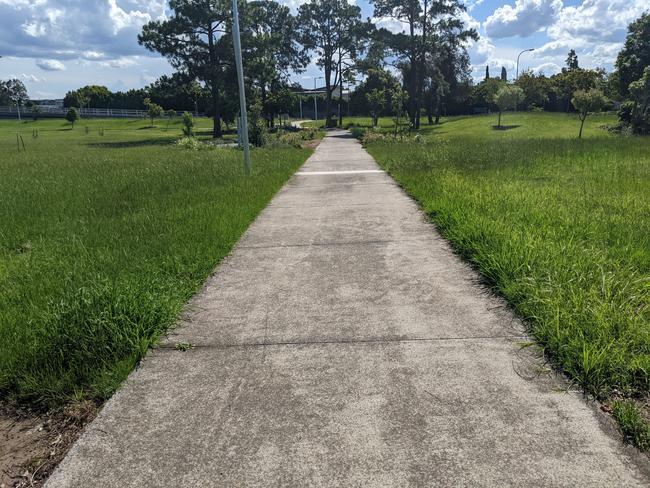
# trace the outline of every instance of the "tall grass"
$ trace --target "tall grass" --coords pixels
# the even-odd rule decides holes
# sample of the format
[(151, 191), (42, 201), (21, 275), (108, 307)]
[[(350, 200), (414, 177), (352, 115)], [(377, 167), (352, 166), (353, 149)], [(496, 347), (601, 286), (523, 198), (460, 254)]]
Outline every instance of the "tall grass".
[(492, 131), (488, 117), (451, 121), (434, 130), (425, 144), (390, 142), (370, 144), (369, 150), (388, 171), (422, 204), (445, 236), (528, 321), (532, 332), (549, 354), (574, 381), (602, 400), (612, 395), (641, 396), (650, 393), (650, 139), (611, 136), (592, 121), (585, 140), (574, 139), (572, 122), (564, 116), (511, 115), (522, 128), (504, 132)]
[[(31, 139), (31, 124), (0, 123), (0, 201), (0, 392), (47, 406), (82, 397), (104, 398), (109, 396), (161, 333), (172, 324), (183, 305), (231, 248), (263, 207), (309, 154), (309, 150), (290, 148), (259, 149), (253, 152), (254, 172), (251, 177), (244, 177), (241, 152), (233, 149), (190, 151), (170, 144), (180, 133), (144, 128), (148, 122), (85, 121), (94, 128), (86, 136), (83, 121), (71, 132), (59, 121), (38, 122), (39, 138)], [(15, 128), (25, 131), (26, 152), (16, 152)], [(100, 136), (95, 128), (111, 124), (116, 131)]]

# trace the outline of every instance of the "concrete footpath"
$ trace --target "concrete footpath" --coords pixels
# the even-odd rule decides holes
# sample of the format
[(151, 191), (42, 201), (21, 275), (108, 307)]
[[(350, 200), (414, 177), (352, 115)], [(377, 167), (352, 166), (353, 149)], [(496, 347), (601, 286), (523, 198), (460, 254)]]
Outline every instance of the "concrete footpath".
[[(610, 418), (549, 372), (534, 347), (519, 348), (526, 339), (520, 323), (506, 307), (480, 285), (478, 275), (457, 258), (418, 208), (347, 132), (332, 130), (304, 166), (277, 195), (190, 304), (179, 326), (160, 348), (153, 351), (104, 408), (47, 483), (46, 487), (258, 487), (555, 486), (578, 487), (650, 486), (647, 458), (623, 443)], [(186, 340), (195, 347), (181, 352), (173, 346)]]

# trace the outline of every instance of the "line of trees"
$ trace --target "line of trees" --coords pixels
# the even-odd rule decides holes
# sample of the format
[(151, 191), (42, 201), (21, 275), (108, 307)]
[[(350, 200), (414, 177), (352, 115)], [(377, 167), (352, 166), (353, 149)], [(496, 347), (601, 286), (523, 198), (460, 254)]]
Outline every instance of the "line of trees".
[[(391, 18), (405, 27), (398, 33), (376, 28), (369, 19), (362, 19), (360, 7), (345, 0), (309, 0), (293, 15), (288, 7), (273, 0), (240, 1), (241, 27), (247, 96), (269, 126), (273, 125), (278, 114), (291, 111), (297, 105), (295, 93), (301, 88), (290, 83), (290, 74), (303, 72), (312, 60), (323, 70), (325, 113), (328, 127), (341, 122), (341, 111), (336, 115), (334, 100), (342, 95), (345, 83), (349, 86), (362, 79), (350, 97), (348, 111), (373, 115), (374, 120), (393, 110), (394, 99), (404, 100), (407, 115), (412, 127), (417, 130), (424, 114), (429, 123), (437, 123), (442, 114), (461, 114), (504, 109), (496, 100), (513, 100), (506, 92), (496, 96), (509, 82), (505, 68), (494, 78), (486, 67), (486, 78), (476, 85), (470, 77), (470, 61), (466, 48), (470, 41), (479, 39), (477, 32), (465, 25), (462, 19), (465, 7), (461, 0), (371, 0), (376, 17)], [(67, 93), (64, 102), (65, 107), (129, 108), (147, 109), (154, 104), (164, 110), (174, 109), (209, 114), (213, 119), (213, 137), (222, 137), (223, 127), (234, 122), (238, 111), (230, 0), (169, 0), (170, 13), (165, 19), (146, 23), (137, 39), (141, 45), (166, 57), (177, 72), (170, 76), (163, 76), (144, 89), (113, 93), (103, 86), (89, 86)], [(603, 69), (582, 69), (575, 51), (571, 50), (561, 72), (551, 76), (526, 71), (511, 83), (520, 89), (514, 108), (521, 110), (578, 111), (576, 93), (591, 93), (595, 90), (611, 101), (610, 108), (620, 108), (621, 125), (636, 133), (650, 132), (647, 68), (650, 64), (650, 14), (646, 13), (629, 26), (627, 40), (617, 59), (615, 72), (607, 74)], [(0, 85), (0, 98), (19, 104), (25, 96), (15, 80)]]

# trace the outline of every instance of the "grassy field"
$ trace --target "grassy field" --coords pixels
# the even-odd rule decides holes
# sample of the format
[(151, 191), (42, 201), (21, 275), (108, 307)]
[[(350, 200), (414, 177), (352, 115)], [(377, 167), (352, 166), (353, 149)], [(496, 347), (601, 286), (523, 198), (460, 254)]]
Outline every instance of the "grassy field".
[[(423, 142), (386, 140), (367, 144), (370, 152), (422, 206), (461, 255), (473, 262), (490, 283), (527, 319), (532, 332), (553, 360), (575, 382), (600, 399), (611, 404), (624, 429), (642, 447), (650, 448), (650, 431), (628, 399), (635, 399), (642, 411), (650, 393), (650, 138), (626, 137), (610, 134), (600, 126), (615, 123), (614, 117), (602, 116), (587, 119), (584, 140), (577, 140), (578, 117), (561, 114), (506, 114), (502, 117), (509, 130), (494, 130), (495, 116), (446, 119), (439, 126), (422, 128)], [(392, 122), (387, 119), (381, 121), (387, 131)], [(355, 120), (360, 126), (370, 121)]]
[[(177, 121), (166, 131), (167, 121), (157, 121), (154, 129), (144, 120), (82, 120), (73, 129), (60, 119), (32, 122), (0, 121), (0, 290), (0, 393), (47, 407), (80, 398), (107, 398), (161, 333), (172, 324), (184, 304), (236, 242), (253, 219), (311, 152), (304, 148), (278, 147), (253, 150), (254, 175), (244, 177), (241, 152), (234, 149), (191, 150), (172, 144), (181, 134)], [(197, 132), (205, 138), (209, 134), (210, 120), (197, 120)], [(17, 151), (16, 132), (21, 132), (26, 151)]]

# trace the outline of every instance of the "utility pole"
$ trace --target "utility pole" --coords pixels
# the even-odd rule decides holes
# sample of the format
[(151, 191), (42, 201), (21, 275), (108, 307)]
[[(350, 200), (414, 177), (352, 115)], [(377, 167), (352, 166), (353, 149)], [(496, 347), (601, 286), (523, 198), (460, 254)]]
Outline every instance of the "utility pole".
[(233, 39), (234, 45), (236, 66), (238, 78), (239, 95), (241, 119), (241, 137), (244, 153), (244, 161), (245, 171), (247, 175), (251, 174), (252, 165), (251, 167), (247, 115), (243, 69), (239, 23), (238, 7), (237, 0), (232, 0), (233, 26)]

